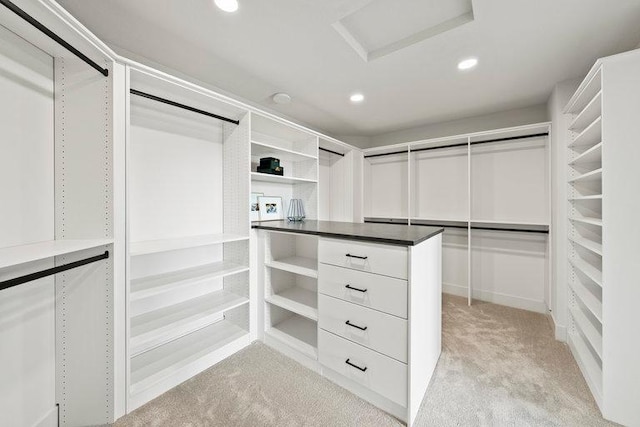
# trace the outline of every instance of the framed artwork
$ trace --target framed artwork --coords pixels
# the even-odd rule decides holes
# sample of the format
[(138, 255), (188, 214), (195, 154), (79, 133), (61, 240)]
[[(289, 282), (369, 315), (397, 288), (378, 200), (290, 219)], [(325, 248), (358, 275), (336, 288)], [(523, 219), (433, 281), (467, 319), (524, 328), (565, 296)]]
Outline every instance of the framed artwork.
[(260, 220), (263, 221), (276, 220), (280, 220), (284, 219), (284, 215), (283, 210), (282, 201), (281, 197), (263, 196), (259, 196), (258, 199)]
[(257, 193), (252, 192), (251, 194), (250, 201), (250, 220), (253, 221), (259, 221), (260, 219), (260, 214), (258, 198), (265, 195), (263, 194), (265, 193)]

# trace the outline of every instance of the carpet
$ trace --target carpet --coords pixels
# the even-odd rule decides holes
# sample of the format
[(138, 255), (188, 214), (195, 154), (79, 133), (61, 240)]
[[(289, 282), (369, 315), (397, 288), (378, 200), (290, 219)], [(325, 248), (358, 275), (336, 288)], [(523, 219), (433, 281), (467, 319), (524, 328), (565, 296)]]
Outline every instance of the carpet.
[[(567, 346), (555, 340), (547, 316), (478, 301), (468, 308), (466, 299), (444, 295), (443, 300), (443, 352), (415, 423), (419, 426), (600, 426), (614, 425), (603, 420)], [(396, 419), (262, 343), (254, 343), (243, 350), (162, 395), (119, 420), (114, 426), (121, 427), (146, 426), (397, 426), (405, 425)]]

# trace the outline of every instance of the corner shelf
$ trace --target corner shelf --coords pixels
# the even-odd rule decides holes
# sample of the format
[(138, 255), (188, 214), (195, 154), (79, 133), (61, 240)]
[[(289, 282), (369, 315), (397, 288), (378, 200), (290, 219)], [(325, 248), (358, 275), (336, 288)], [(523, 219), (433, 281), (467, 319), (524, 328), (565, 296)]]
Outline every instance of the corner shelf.
[(569, 260), (573, 267), (581, 272), (591, 280), (599, 286), (602, 287), (602, 273), (599, 269), (580, 259), (576, 259), (570, 258)]
[(289, 176), (284, 176), (268, 174), (255, 172), (251, 172), (251, 177), (252, 181), (265, 182), (285, 184), (295, 184), (312, 183), (316, 183), (319, 181), (315, 180), (302, 178), (298, 178)]
[(265, 266), (313, 278), (318, 278), (317, 261), (316, 259), (295, 256), (287, 258), (265, 262)]
[(221, 234), (199, 235), (146, 241), (132, 242), (130, 246), (130, 255), (135, 256), (198, 247), (237, 241), (248, 240), (250, 237), (237, 234), (226, 233)]
[(130, 301), (133, 302), (146, 298), (152, 297), (177, 288), (191, 285), (197, 283), (244, 272), (249, 270), (250, 267), (227, 261), (223, 261), (177, 271), (136, 279), (131, 281), (131, 292)]
[(593, 163), (601, 163), (602, 159), (602, 147), (603, 145), (601, 141), (595, 145), (579, 155), (568, 164), (572, 165)]
[(295, 315), (271, 327), (265, 331), (265, 335), (275, 339), (283, 343), (316, 360), (318, 359), (317, 344), (317, 323), (311, 320)]
[(226, 320), (223, 320), (134, 357), (131, 360), (131, 380), (130, 393), (135, 402), (135, 396), (165, 381), (175, 378), (169, 387), (161, 387), (165, 390), (183, 381), (192, 376), (191, 371), (199, 372), (213, 364), (206, 358), (215, 356), (216, 352), (225, 346), (243, 338), (250, 339), (247, 331)]
[(219, 320), (223, 312), (240, 306), (249, 302), (248, 298), (224, 290), (215, 292), (177, 304), (131, 318), (131, 325), (130, 354), (135, 356), (209, 325)]
[(579, 307), (571, 307), (570, 310), (571, 315), (578, 326), (589, 345), (593, 348), (601, 360), (602, 358), (602, 335), (590, 321), (585, 314), (582, 313)]
[(603, 223), (602, 224), (602, 219), (596, 218), (591, 218), (585, 217), (581, 218), (577, 217), (569, 217), (570, 221), (579, 222), (585, 224), (601, 227), (602, 227)]
[(574, 178), (569, 180), (569, 183), (575, 183), (591, 181), (597, 181), (602, 179), (602, 168), (597, 169), (580, 175)]
[(595, 120), (580, 133), (575, 137), (573, 141), (569, 143), (569, 147), (579, 147), (592, 146), (597, 144), (602, 141), (602, 136), (601, 117), (599, 117)]
[(578, 237), (572, 236), (574, 237), (569, 237), (569, 240), (594, 253), (598, 255), (602, 256), (602, 244), (582, 237)]
[(314, 321), (318, 321), (317, 293), (297, 286), (294, 286), (276, 294), (269, 295), (265, 299), (267, 302), (307, 318)]
[(576, 132), (579, 132), (583, 130), (591, 123), (598, 118), (601, 114), (601, 110), (602, 90), (599, 90), (596, 94), (575, 118), (569, 126), (569, 130)]
[(273, 145), (253, 140), (251, 143), (251, 153), (252, 157), (258, 157), (273, 156), (285, 161), (295, 162), (300, 161), (315, 160), (319, 157), (308, 154), (288, 149), (283, 148)]
[(571, 283), (570, 286), (573, 291), (575, 295), (597, 320), (602, 323), (602, 302), (585, 287), (581, 282), (577, 281), (576, 283)]
[(113, 239), (80, 239), (78, 240), (56, 240), (46, 241), (23, 245), (0, 248), (0, 269), (22, 264), (54, 257), (103, 246), (113, 244)]

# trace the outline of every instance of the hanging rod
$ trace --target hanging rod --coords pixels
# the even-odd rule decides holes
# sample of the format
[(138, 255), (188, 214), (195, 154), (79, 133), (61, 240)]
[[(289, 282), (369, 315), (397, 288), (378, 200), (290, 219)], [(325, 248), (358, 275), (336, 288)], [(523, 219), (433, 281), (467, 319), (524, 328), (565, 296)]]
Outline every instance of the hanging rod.
[[(450, 148), (466, 146), (471, 145), (476, 145), (488, 143), (509, 141), (514, 140), (532, 138), (544, 136), (548, 136), (549, 135), (548, 131), (543, 133), (541, 133), (526, 135), (519, 136), (500, 138), (492, 139), (488, 140), (478, 141), (467, 143), (460, 143), (442, 146), (420, 148), (411, 150), (411, 153), (416, 152), (433, 150)], [(397, 151), (399, 152), (384, 153), (380, 154), (368, 155), (364, 156), (365, 158), (382, 156), (405, 153), (408, 151)]]
[(147, 93), (134, 89), (130, 89), (131, 94), (139, 96), (156, 101), (193, 112), (218, 119), (219, 120), (239, 125), (240, 121), (235, 120), (222, 116), (189, 106), (179, 103), (163, 98)]
[(37, 272), (0, 282), (0, 291), (9, 288), (28, 282), (52, 275), (72, 269), (109, 258), (109, 252), (106, 251), (102, 254), (81, 260), (47, 269)]
[(71, 45), (38, 21), (30, 15), (8, 0), (0, 0), (0, 3), (43, 33), (47, 36), (66, 49), (106, 77), (109, 75), (108, 69), (102, 67), (85, 55)]
[(398, 151), (386, 153), (376, 154), (369, 155), (365, 155), (364, 158), (376, 157), (393, 155), (398, 154), (407, 154), (408, 152), (408, 150), (403, 150), (405, 151)]
[(321, 147), (319, 147), (319, 150), (323, 151), (340, 156), (344, 157), (345, 155), (345, 154), (334, 151)]
[[(476, 230), (504, 231), (505, 232), (521, 232), (534, 233), (549, 234), (548, 227), (537, 226), (536, 228), (526, 228), (507, 224), (503, 227), (484, 225), (473, 225), (473, 222), (470, 228)], [(468, 229), (468, 225), (455, 224), (450, 221), (445, 221), (441, 222), (435, 221), (412, 220), (412, 225), (419, 226), (430, 226), (448, 228)], [(409, 222), (405, 219), (399, 219), (387, 218), (373, 219), (365, 218), (363, 222), (370, 223), (381, 223), (403, 225), (405, 225)]]

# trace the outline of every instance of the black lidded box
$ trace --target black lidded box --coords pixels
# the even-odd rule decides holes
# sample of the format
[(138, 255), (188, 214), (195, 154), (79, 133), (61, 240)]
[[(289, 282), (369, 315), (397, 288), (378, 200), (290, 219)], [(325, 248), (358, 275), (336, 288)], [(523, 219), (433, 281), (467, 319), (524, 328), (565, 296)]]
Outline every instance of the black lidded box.
[(257, 172), (278, 175), (283, 175), (284, 171), (283, 167), (280, 166), (280, 160), (276, 158), (270, 157), (260, 159), (260, 164), (257, 168)]

